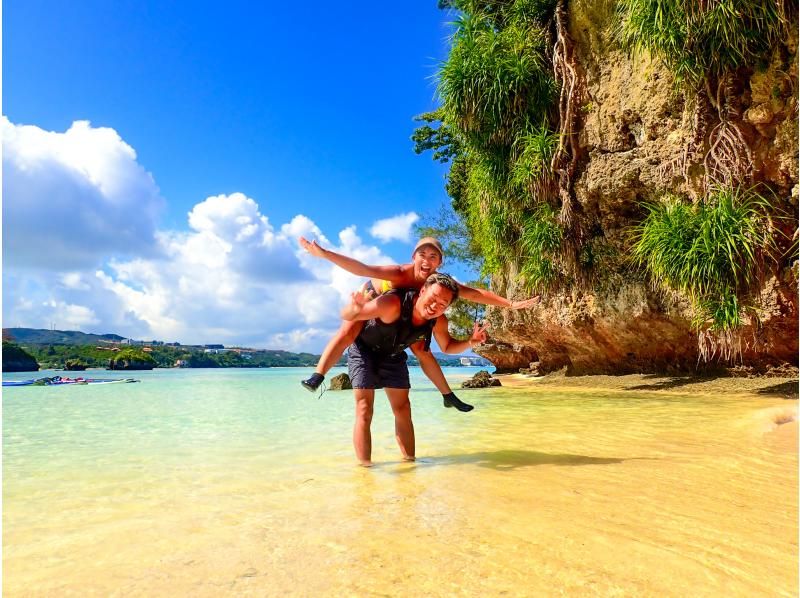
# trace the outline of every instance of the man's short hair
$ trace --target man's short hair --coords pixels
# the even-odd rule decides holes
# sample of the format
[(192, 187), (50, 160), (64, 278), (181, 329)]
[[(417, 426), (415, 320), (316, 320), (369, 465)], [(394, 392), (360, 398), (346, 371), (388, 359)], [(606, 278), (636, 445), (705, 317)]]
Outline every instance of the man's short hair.
[(432, 274), (428, 277), (423, 285), (423, 288), (428, 288), (434, 284), (438, 284), (443, 287), (451, 291), (452, 295), (451, 304), (457, 300), (459, 293), (459, 287), (457, 282), (450, 276), (447, 274), (439, 272)]

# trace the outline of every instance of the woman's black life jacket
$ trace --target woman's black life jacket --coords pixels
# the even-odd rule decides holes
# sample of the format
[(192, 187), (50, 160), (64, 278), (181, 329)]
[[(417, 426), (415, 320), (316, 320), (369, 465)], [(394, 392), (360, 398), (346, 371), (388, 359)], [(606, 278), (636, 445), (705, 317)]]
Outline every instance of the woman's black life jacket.
[(383, 294), (387, 295), (392, 294), (399, 297), (401, 301), (400, 317), (394, 322), (387, 324), (376, 318), (367, 321), (355, 342), (362, 348), (366, 348), (375, 353), (386, 355), (392, 355), (400, 353), (413, 344), (421, 340), (425, 341), (424, 350), (428, 351), (430, 347), (432, 332), (436, 319), (427, 320), (422, 326), (413, 326), (412, 317), (416, 297), (419, 292), (414, 289), (393, 289)]

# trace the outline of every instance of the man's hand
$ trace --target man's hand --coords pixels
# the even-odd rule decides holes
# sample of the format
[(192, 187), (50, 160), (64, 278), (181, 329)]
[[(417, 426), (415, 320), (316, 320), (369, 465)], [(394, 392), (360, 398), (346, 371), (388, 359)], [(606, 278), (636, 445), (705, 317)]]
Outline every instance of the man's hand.
[(510, 308), (514, 310), (528, 309), (539, 303), (541, 298), (538, 294), (530, 299), (517, 301), (512, 301)]
[(324, 258), (324, 249), (318, 245), (317, 240), (309, 241), (303, 237), (299, 237), (299, 243), (302, 248), (315, 257)]
[(472, 334), (468, 340), (470, 347), (480, 344), (484, 343), (487, 339), (487, 335), (486, 331), (487, 325), (484, 321), (483, 323), (475, 322), (474, 325)]

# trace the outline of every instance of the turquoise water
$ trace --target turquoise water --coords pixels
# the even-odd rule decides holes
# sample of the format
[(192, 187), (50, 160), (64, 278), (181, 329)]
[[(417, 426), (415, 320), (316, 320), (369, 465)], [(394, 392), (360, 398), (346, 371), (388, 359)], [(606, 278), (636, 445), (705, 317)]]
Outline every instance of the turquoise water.
[[(419, 462), (403, 463), (395, 443), (391, 410), (382, 392), (377, 392), (373, 432), (373, 469), (356, 467), (351, 442), (353, 393), (329, 391), (319, 400), (298, 385), (311, 369), (277, 368), (253, 370), (159, 370), (133, 373), (142, 383), (122, 385), (6, 388), (3, 392), (3, 595), (453, 595), (543, 594), (636, 595), (793, 595), (797, 582), (797, 454), (796, 423), (778, 424), (796, 418), (797, 402), (766, 398), (544, 388), (462, 391), (459, 396), (477, 407), (466, 415), (442, 407), (440, 394), (412, 367), (412, 398)], [(451, 368), (444, 371), (454, 388), (480, 368)], [(86, 376), (127, 377), (130, 373), (96, 372)], [(29, 373), (6, 375), (5, 379), (30, 379)]]

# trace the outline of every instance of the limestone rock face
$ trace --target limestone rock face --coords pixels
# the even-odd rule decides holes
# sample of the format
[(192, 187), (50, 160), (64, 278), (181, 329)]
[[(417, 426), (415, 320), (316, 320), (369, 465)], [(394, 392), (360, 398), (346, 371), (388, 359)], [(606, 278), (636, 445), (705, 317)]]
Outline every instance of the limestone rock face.
[[(543, 374), (566, 367), (568, 373), (684, 372), (722, 367), (717, 360), (698, 364), (698, 338), (691, 325), (687, 299), (657, 289), (626, 261), (631, 248), (630, 229), (645, 216), (641, 205), (671, 191), (696, 200), (702, 195), (702, 168), (683, 168), (685, 155), (694, 135), (695, 97), (675, 86), (673, 74), (648, 56), (629, 57), (612, 39), (614, 2), (610, 0), (574, 0), (569, 3), (569, 30), (574, 41), (578, 72), (584, 84), (578, 125), (580, 154), (573, 189), (581, 218), (592, 224), (598, 250), (614, 257), (608, 270), (599, 272), (589, 284), (545, 295), (539, 305), (522, 313), (490, 307), (487, 314), (491, 333), (491, 341), (475, 350), (495, 364), (500, 372), (515, 371), (536, 362), (536, 372)], [(775, 191), (781, 206), (798, 206), (797, 30), (795, 23), (788, 39), (775, 50), (771, 61), (764, 70), (740, 73), (735, 81), (743, 131), (752, 155), (752, 180), (767, 182)], [(759, 319), (751, 318), (741, 333), (742, 364), (761, 372), (783, 363), (798, 365), (798, 264), (785, 258), (781, 263), (767, 264), (754, 307)], [(517, 280), (516, 264), (510, 261), (502, 274), (494, 276), (491, 287), (500, 294), (517, 299), (529, 295)], [(793, 216), (784, 225), (790, 238), (797, 226)]]
[(346, 373), (342, 373), (333, 377), (330, 382), (330, 390), (348, 390), (352, 389), (352, 384), (348, 374)]

